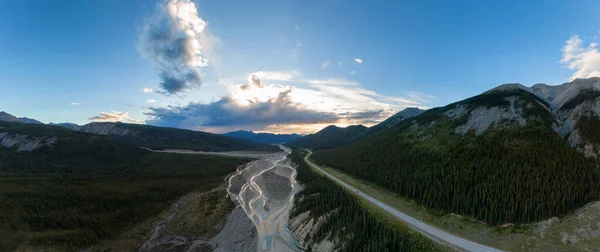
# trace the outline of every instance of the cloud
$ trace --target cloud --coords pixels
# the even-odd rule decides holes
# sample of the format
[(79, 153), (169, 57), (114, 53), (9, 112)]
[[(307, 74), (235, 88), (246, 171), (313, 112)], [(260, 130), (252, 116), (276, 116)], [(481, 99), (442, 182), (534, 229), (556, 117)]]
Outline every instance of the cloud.
[(294, 28), (296, 30), (300, 30), (300, 27), (297, 25), (295, 25)]
[(296, 47), (298, 47), (302, 46), (302, 43), (300, 42), (299, 41), (296, 45)]
[(351, 70), (350, 73), (350, 75), (354, 75), (356, 72), (357, 71)]
[(158, 5), (156, 13), (152, 16), (146, 19), (139, 32), (139, 44), (138, 49), (142, 56), (155, 64), (158, 68), (162, 92), (169, 95), (178, 93), (201, 85), (201, 75), (200, 68), (208, 66), (209, 60), (203, 56), (202, 49), (207, 47), (211, 48), (216, 39), (206, 31), (207, 23), (199, 17), (195, 4), (189, 0), (170, 0)]
[(289, 94), (293, 91), (290, 89), (279, 93), (277, 97), (261, 102), (252, 102), (247, 105), (240, 105), (235, 100), (230, 97), (224, 97), (217, 101), (208, 104), (196, 103), (191, 103), (187, 106), (177, 107), (173, 106), (166, 108), (152, 108), (145, 114), (153, 118), (147, 121), (148, 124), (163, 126), (189, 128), (193, 129), (209, 127), (230, 127), (235, 126), (242, 127), (246, 126), (263, 127), (273, 124), (300, 124), (323, 123), (333, 123), (341, 117), (338, 114), (322, 112), (304, 108), (302, 104), (296, 103), (291, 100)]
[(322, 62), (321, 67), (323, 69), (327, 68), (331, 63), (329, 60), (326, 60)]
[[(307, 133), (320, 129), (323, 125), (334, 124), (340, 126), (355, 124), (361, 124), (372, 125), (385, 119), (400, 110), (410, 106), (427, 107), (425, 96), (411, 93), (406, 97), (395, 97), (381, 95), (371, 90), (362, 88), (359, 83), (343, 79), (307, 79), (301, 78), (301, 73), (295, 72), (272, 72), (262, 71), (249, 74), (245, 84), (226, 84), (228, 94), (214, 102), (207, 103), (193, 102), (183, 106), (152, 107), (145, 114), (149, 117), (146, 123), (154, 125), (209, 131), (217, 133), (241, 129), (261, 131), (280, 131)], [(279, 83), (266, 83), (262, 77), (287, 80), (291, 83), (301, 83), (308, 84), (303, 86), (283, 85)]]
[(342, 66), (343, 63), (344, 62), (340, 60), (340, 61), (337, 62), (337, 66), (340, 67), (338, 66)]
[(152, 93), (153, 91), (153, 89), (151, 88), (144, 88), (141, 90), (145, 93)]
[(74, 102), (70, 103), (70, 105), (75, 106), (79, 106), (83, 104), (81, 103), (77, 102)]
[(157, 100), (152, 99), (148, 99), (147, 98), (146, 103), (153, 103)]
[(357, 86), (358, 84), (359, 83), (343, 79), (332, 78), (328, 79), (312, 79), (305, 81), (310, 84), (321, 85), (342, 85)]
[(364, 63), (362, 62), (364, 61), (360, 58), (355, 58), (354, 61), (360, 64)]
[(600, 54), (597, 48), (598, 43), (591, 43), (586, 47), (582, 47), (583, 43), (584, 42), (576, 35), (567, 40), (565, 45), (562, 49), (563, 54), (560, 63), (567, 65), (568, 69), (575, 70), (570, 79), (573, 80), (577, 78), (581, 78), (600, 77)]
[(138, 123), (142, 123), (142, 121), (130, 118), (129, 114), (125, 112), (112, 111), (110, 112), (100, 112), (99, 115), (88, 118), (86, 119), (99, 122), (119, 122)]

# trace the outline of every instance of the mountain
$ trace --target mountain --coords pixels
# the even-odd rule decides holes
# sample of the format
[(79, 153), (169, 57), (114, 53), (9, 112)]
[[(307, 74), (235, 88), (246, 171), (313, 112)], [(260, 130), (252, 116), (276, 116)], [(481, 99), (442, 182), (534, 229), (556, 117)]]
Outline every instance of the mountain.
[(578, 79), (558, 86), (539, 84), (529, 87), (518, 84), (505, 84), (476, 96), (442, 107), (430, 109), (415, 117), (401, 121), (393, 127), (388, 128), (341, 147), (315, 152), (311, 157), (317, 162), (340, 170), (362, 179), (376, 184), (423, 205), (442, 212), (466, 215), (493, 225), (508, 223), (526, 223), (563, 215), (591, 201), (599, 199), (600, 177), (595, 160), (600, 144), (600, 78)]
[(234, 151), (243, 150), (266, 151), (276, 151), (280, 148), (262, 143), (258, 143), (253, 141), (215, 134), (197, 131), (137, 124), (131, 124), (116, 122), (94, 122), (82, 126), (79, 131), (84, 132), (102, 135), (106, 135), (112, 138), (132, 145), (141, 146), (153, 149), (183, 149), (207, 151)]
[(333, 125), (330, 125), (314, 134), (311, 134), (288, 143), (287, 145), (295, 147), (301, 147), (313, 149), (323, 149), (335, 147), (343, 145), (354, 141), (362, 137), (364, 133), (369, 129), (362, 125), (352, 125), (345, 128), (341, 128)]
[[(2, 179), (0, 186), (0, 234), (0, 251), (19, 251), (33, 247), (42, 251), (77, 251), (99, 242), (118, 236), (128, 229), (158, 215), (191, 191), (204, 192), (221, 185), (228, 174), (235, 172), (236, 168), (251, 160), (209, 155), (188, 155), (153, 152), (115, 140), (108, 136), (85, 133), (48, 125), (0, 121), (0, 172)], [(116, 247), (121, 252), (122, 247)]]
[(261, 133), (257, 133), (250, 131), (238, 130), (240, 131), (236, 131), (223, 134), (223, 135), (228, 136), (244, 139), (251, 140), (257, 142), (265, 143), (270, 144), (281, 144), (289, 142), (298, 138), (302, 137), (302, 135), (296, 134), (283, 134)]
[(79, 125), (74, 123), (54, 123), (50, 122), (52, 123), (47, 124), (53, 126), (57, 126), (66, 128), (71, 129), (77, 131), (79, 131), (80, 130), (82, 126)]
[(400, 121), (417, 116), (423, 113), (426, 110), (422, 110), (416, 107), (409, 107), (397, 113), (380, 123), (369, 128), (367, 135), (372, 134), (378, 131), (386, 128), (390, 128), (399, 123)]
[(27, 123), (32, 124), (43, 124), (43, 123), (34, 119), (23, 117), (18, 118), (6, 112), (2, 111), (0, 111), (0, 121), (15, 122)]

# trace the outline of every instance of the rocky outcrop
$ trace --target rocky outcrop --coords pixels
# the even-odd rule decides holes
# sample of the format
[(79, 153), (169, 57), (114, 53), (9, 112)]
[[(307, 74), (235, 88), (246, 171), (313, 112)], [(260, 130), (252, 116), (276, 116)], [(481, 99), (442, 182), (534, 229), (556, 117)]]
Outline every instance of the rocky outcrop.
[(40, 148), (44, 146), (52, 146), (56, 142), (57, 138), (55, 137), (31, 137), (25, 134), (12, 133), (6, 132), (0, 132), (0, 146), (8, 148), (15, 148), (19, 151), (31, 151)]
[(126, 127), (120, 127), (119, 123), (107, 122), (94, 122), (85, 125), (81, 127), (79, 131), (89, 133), (104, 135), (109, 135), (122, 136), (136, 134)]

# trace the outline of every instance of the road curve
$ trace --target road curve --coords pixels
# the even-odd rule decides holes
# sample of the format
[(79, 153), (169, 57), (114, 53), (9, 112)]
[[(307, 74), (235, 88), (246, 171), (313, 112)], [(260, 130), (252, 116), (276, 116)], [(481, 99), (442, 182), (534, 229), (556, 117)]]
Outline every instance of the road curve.
[(365, 199), (374, 204), (378, 207), (393, 215), (416, 230), (417, 231), (433, 240), (443, 244), (449, 245), (463, 251), (474, 251), (478, 252), (482, 251), (497, 252), (503, 251), (498, 249), (473, 242), (446, 232), (420, 221), (399, 211), (392, 207), (368, 195), (363, 192), (331, 175), (307, 159), (313, 153), (309, 151), (309, 154), (304, 159), (309, 165), (318, 170), (332, 180), (338, 183), (348, 189), (354, 192), (360, 192), (356, 195)]

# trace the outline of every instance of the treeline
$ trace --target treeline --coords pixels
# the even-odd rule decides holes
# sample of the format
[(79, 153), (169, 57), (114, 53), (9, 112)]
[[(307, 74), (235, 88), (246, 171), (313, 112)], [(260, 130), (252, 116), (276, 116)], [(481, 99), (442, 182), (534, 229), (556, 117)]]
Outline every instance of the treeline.
[(366, 210), (358, 203), (356, 198), (342, 188), (323, 176), (313, 172), (303, 160), (306, 152), (295, 150), (291, 155), (291, 159), (297, 166), (297, 180), (302, 184), (303, 188), (295, 197), (294, 207), (290, 215), (290, 219), (310, 210), (310, 218), (317, 218), (321, 216), (327, 216), (324, 223), (315, 234), (308, 235), (306, 239), (312, 239), (318, 241), (339, 239), (341, 241), (335, 249), (339, 251), (438, 251), (431, 241), (416, 232), (384, 222)]
[(593, 200), (597, 200), (600, 187), (600, 175), (594, 162), (572, 148), (549, 127), (535, 126), (517, 127), (491, 131), (481, 136), (470, 134), (464, 136), (451, 133), (454, 128), (445, 126), (442, 120), (437, 125), (421, 132), (412, 131), (407, 128), (381, 134), (337, 149), (320, 151), (313, 154), (312, 158), (321, 164), (335, 168), (361, 179), (372, 182), (428, 207), (446, 212), (472, 216), (493, 225), (505, 223), (527, 223), (565, 214)]

